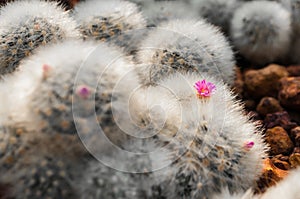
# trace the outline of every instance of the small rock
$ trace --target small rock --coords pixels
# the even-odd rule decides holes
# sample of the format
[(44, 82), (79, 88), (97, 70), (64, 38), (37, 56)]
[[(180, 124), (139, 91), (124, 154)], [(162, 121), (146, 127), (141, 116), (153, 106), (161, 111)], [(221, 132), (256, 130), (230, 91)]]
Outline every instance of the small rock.
[(290, 168), (290, 166), (288, 162), (280, 160), (276, 158), (272, 158), (272, 161), (275, 166), (280, 169), (285, 170), (289, 170)]
[(289, 158), (289, 156), (285, 156), (281, 154), (277, 155), (274, 157), (282, 161), (288, 162)]
[(285, 67), (279, 66), (280, 65), (271, 64), (265, 68), (258, 70), (249, 70), (245, 72), (245, 80), (244, 78), (245, 87), (247, 91), (252, 97), (257, 99), (258, 98), (265, 96), (269, 96), (276, 97), (278, 92), (278, 87), (279, 81), (282, 77), (286, 77), (289, 75)]
[(244, 85), (243, 77), (240, 69), (241, 68), (235, 67), (235, 72), (236, 76), (233, 87), (234, 92), (235, 92), (240, 99), (242, 99), (243, 95)]
[(288, 66), (287, 69), (288, 73), (289, 71), (290, 76), (300, 76), (300, 65), (291, 65), (293, 66)]
[(300, 124), (300, 112), (296, 110), (292, 111), (293, 110), (289, 110), (288, 112), (292, 121), (294, 121), (299, 124)]
[(293, 128), (290, 133), (290, 136), (294, 142), (296, 147), (300, 147), (300, 126)]
[(291, 167), (295, 168), (296, 167), (300, 166), (300, 154), (298, 153), (294, 153), (290, 155), (289, 160), (289, 161), (291, 165)]
[(300, 77), (290, 77), (286, 78), (282, 78), (280, 81), (280, 90), (278, 96), (278, 98), (281, 104), (286, 107), (293, 109), (295, 109), (300, 110)]
[(272, 97), (266, 97), (262, 98), (257, 107), (256, 110), (258, 113), (264, 116), (268, 114), (269, 113), (273, 113), (283, 111), (283, 109), (280, 105), (279, 101)]
[(300, 155), (300, 147), (295, 147), (293, 151), (293, 153), (299, 153)]
[(271, 129), (268, 129), (266, 132), (266, 142), (269, 144), (270, 148), (270, 154), (273, 155), (283, 154), (287, 154), (291, 153), (294, 147), (293, 143), (289, 137), (286, 131), (281, 127), (275, 127)]
[(260, 193), (263, 192), (269, 187), (273, 185), (274, 185), (285, 177), (289, 173), (285, 170), (282, 170), (276, 167), (273, 163), (268, 157), (265, 161), (264, 166), (263, 172), (256, 184), (257, 184), (255, 191), (256, 193)]
[(277, 112), (272, 114), (267, 114), (264, 121), (264, 125), (266, 129), (272, 128), (276, 126), (280, 126), (286, 130), (286, 131), (290, 131), (293, 127), (294, 128), (298, 126), (296, 123), (292, 122), (291, 121), (289, 114), (285, 111), (281, 112)]

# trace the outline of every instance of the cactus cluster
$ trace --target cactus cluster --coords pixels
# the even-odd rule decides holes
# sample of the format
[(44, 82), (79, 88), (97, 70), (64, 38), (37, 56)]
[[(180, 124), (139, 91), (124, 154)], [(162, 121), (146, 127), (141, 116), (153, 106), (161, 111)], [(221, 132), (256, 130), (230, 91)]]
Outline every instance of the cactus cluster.
[[(220, 29), (201, 18), (194, 17), (196, 13), (226, 30), (239, 53), (261, 64), (280, 58), (288, 48), (293, 24), (290, 17), (290, 10), (278, 3), (262, 1), (252, 2), (214, 0), (209, 2), (205, 1), (140, 2), (141, 13), (137, 4), (119, 0), (94, 0), (80, 2), (69, 15), (54, 3), (37, 0), (26, 0), (7, 4), (1, 11), (0, 34), (0, 61), (0, 75), (10, 73), (0, 83), (0, 184), (9, 185), (6, 197), (31, 199), (52, 198), (112, 199), (119, 198), (162, 198), (166, 199), (189, 198), (231, 198), (243, 196), (253, 198), (252, 190), (262, 171), (268, 148), (264, 141), (262, 128), (245, 114), (242, 103), (238, 101), (230, 88), (234, 81), (234, 53), (227, 38)], [(127, 49), (135, 51), (134, 56), (129, 56)], [(143, 14), (151, 27), (147, 30)], [(161, 12), (152, 11), (158, 7), (163, 8)], [(277, 10), (277, 15), (266, 8)], [(219, 22), (216, 14), (223, 18)]]

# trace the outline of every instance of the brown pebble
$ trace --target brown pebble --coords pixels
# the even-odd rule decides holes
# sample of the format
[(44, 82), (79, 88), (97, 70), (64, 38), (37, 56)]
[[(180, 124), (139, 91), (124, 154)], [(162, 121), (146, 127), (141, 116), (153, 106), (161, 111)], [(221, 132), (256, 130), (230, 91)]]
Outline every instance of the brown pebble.
[(235, 67), (235, 75), (236, 73), (235, 77), (236, 77), (234, 81), (233, 88), (233, 90), (241, 100), (242, 96), (243, 97), (244, 84), (243, 77), (241, 71), (239, 67)]
[(293, 143), (289, 137), (286, 131), (281, 127), (275, 127), (271, 129), (268, 129), (266, 132), (266, 141), (269, 145), (270, 147), (270, 151), (269, 151), (271, 155), (286, 154), (290, 154), (292, 151), (294, 147)]
[(245, 107), (246, 109), (251, 110), (255, 110), (256, 106), (256, 102), (253, 100), (246, 100), (244, 101)]
[(284, 161), (281, 160), (275, 157), (271, 159), (273, 160), (272, 161), (275, 166), (280, 169), (285, 170), (289, 170), (290, 168), (290, 166), (288, 162)]
[(287, 78), (282, 78), (280, 81), (280, 90), (278, 96), (278, 98), (281, 104), (286, 107), (293, 109), (300, 110), (300, 77), (289, 77)]
[(293, 128), (290, 133), (290, 136), (294, 142), (296, 147), (300, 147), (300, 126)]
[(292, 111), (294, 110), (289, 110), (289, 113), (291, 120), (295, 121), (296, 123), (300, 124), (300, 112), (296, 110)]
[(246, 90), (247, 91), (249, 95), (256, 99), (264, 96), (268, 96), (277, 97), (279, 80), (283, 77), (287, 77), (288, 75), (286, 68), (275, 64), (272, 64), (262, 69), (256, 70), (249, 70), (245, 72), (245, 77), (244, 81)]
[(276, 126), (280, 126), (283, 128), (287, 131), (289, 131), (293, 128), (297, 127), (297, 124), (291, 121), (289, 114), (285, 111), (281, 112), (278, 112), (270, 114), (267, 114), (264, 121), (264, 125), (266, 129), (272, 128)]
[(264, 163), (264, 166), (263, 173), (260, 178), (257, 182), (257, 187), (255, 192), (258, 193), (262, 193), (269, 187), (276, 184), (278, 182), (285, 177), (288, 173), (288, 171), (277, 168), (269, 158), (267, 158)]
[(264, 116), (268, 114), (269, 113), (273, 113), (283, 111), (283, 109), (280, 105), (279, 101), (272, 97), (266, 97), (262, 98), (257, 107), (256, 110), (258, 113)]
[(299, 153), (300, 155), (300, 147), (295, 147), (293, 153)]
[(300, 166), (300, 154), (298, 153), (294, 153), (290, 155), (289, 160), (290, 163), (292, 168), (294, 168)]
[(300, 65), (291, 65), (293, 66), (288, 66), (287, 69), (288, 73), (289, 71), (290, 76), (300, 76)]

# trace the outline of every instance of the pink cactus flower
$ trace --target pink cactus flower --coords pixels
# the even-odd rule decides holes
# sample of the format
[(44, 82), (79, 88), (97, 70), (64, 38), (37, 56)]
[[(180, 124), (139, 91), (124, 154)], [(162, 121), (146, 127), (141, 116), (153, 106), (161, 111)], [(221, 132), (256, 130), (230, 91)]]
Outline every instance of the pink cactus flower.
[(82, 85), (78, 87), (76, 91), (76, 94), (81, 97), (81, 98), (86, 99), (91, 95), (91, 90), (88, 86)]
[(253, 148), (254, 144), (254, 142), (252, 141), (248, 141), (244, 144), (244, 148), (248, 151)]
[(198, 98), (199, 97), (209, 97), (213, 94), (216, 89), (215, 85), (213, 83), (209, 82), (208, 83), (205, 79), (201, 81), (197, 81), (194, 86), (197, 91)]

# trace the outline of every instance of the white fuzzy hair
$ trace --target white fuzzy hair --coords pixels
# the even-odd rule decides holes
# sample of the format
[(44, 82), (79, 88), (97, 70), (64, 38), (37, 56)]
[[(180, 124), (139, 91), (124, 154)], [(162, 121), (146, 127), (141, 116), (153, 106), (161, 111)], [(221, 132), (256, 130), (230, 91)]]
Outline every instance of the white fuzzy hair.
[(64, 11), (62, 7), (59, 6), (57, 2), (53, 2), (40, 0), (17, 0), (17, 1), (9, 3), (5, 6), (0, 9), (0, 35), (15, 27), (18, 23), (26, 22), (28, 19), (38, 17), (43, 18), (53, 25), (59, 27), (65, 35), (66, 38), (79, 38), (80, 33), (76, 28), (76, 22), (69, 16), (68, 11)]
[(255, 1), (251, 2), (247, 2), (239, 8), (236, 11), (231, 22), (231, 37), (236, 48), (245, 57), (253, 62), (260, 64), (265, 64), (274, 61), (276, 61), (286, 55), (290, 45), (291, 29), (291, 17), (290, 12), (277, 2), (263, 1)]
[(211, 74), (220, 78), (227, 83), (232, 84), (234, 75), (233, 68), (234, 67), (233, 52), (229, 45), (229, 43), (219, 30), (219, 29), (205, 22), (205, 20), (173, 20), (164, 24), (150, 32), (148, 37), (140, 44), (140, 51), (137, 56), (138, 61), (144, 66), (137, 69), (146, 83), (149, 81), (149, 75), (152, 69), (151, 64), (156, 65), (160, 65), (160, 60), (154, 57), (157, 52), (165, 50), (169, 51), (170, 53), (183, 51), (186, 54), (184, 58), (189, 59), (189, 55), (193, 56), (199, 62), (198, 60), (203, 63), (194, 63), (199, 72), (210, 71)]
[[(263, 141), (261, 133), (256, 124), (250, 121), (249, 117), (244, 114), (242, 105), (235, 100), (235, 96), (225, 84), (212, 77), (208, 76), (204, 73), (199, 75), (195, 74), (189, 74), (183, 75), (177, 74), (166, 79), (158, 84), (169, 89), (176, 95), (181, 108), (181, 119), (182, 121), (181, 126), (184, 130), (185, 124), (200, 125), (205, 119), (207, 123), (206, 125), (214, 131), (221, 133), (224, 131), (231, 134), (228, 137), (232, 138), (242, 147), (245, 141), (254, 141), (255, 143), (254, 147), (248, 152), (246, 157), (244, 157), (244, 163), (247, 168), (247, 172), (239, 175), (249, 175), (247, 178), (252, 180), (260, 174), (262, 166), (262, 161), (266, 154), (265, 153), (267, 148)], [(200, 100), (196, 94), (195, 88), (193, 87), (196, 82), (201, 80), (206, 78), (206, 81), (214, 83), (216, 87), (215, 93), (207, 100)], [(212, 136), (210, 141), (213, 142), (218, 138)]]
[(74, 41), (67, 41), (63, 43), (51, 45), (40, 48), (33, 56), (28, 58), (21, 63), (20, 69), (12, 75), (6, 76), (0, 84), (1, 94), (0, 101), (2, 105), (0, 111), (0, 115), (3, 123), (18, 122), (28, 121), (31, 110), (28, 110), (28, 103), (33, 92), (40, 83), (43, 77), (43, 65), (47, 64), (55, 69), (63, 64), (72, 67), (74, 65), (82, 62), (97, 45), (90, 43), (85, 43)]
[(141, 13), (140, 13), (136, 4), (127, 1), (119, 0), (87, 0), (86, 2), (82, 2), (77, 4), (74, 9), (74, 16), (76, 20), (77, 20), (79, 24), (84, 23), (93, 17), (100, 16), (106, 17), (110, 16), (116, 19), (121, 19), (125, 22), (124, 23), (128, 24), (137, 29), (140, 28), (144, 28), (145, 26), (145, 22), (143, 17)]

